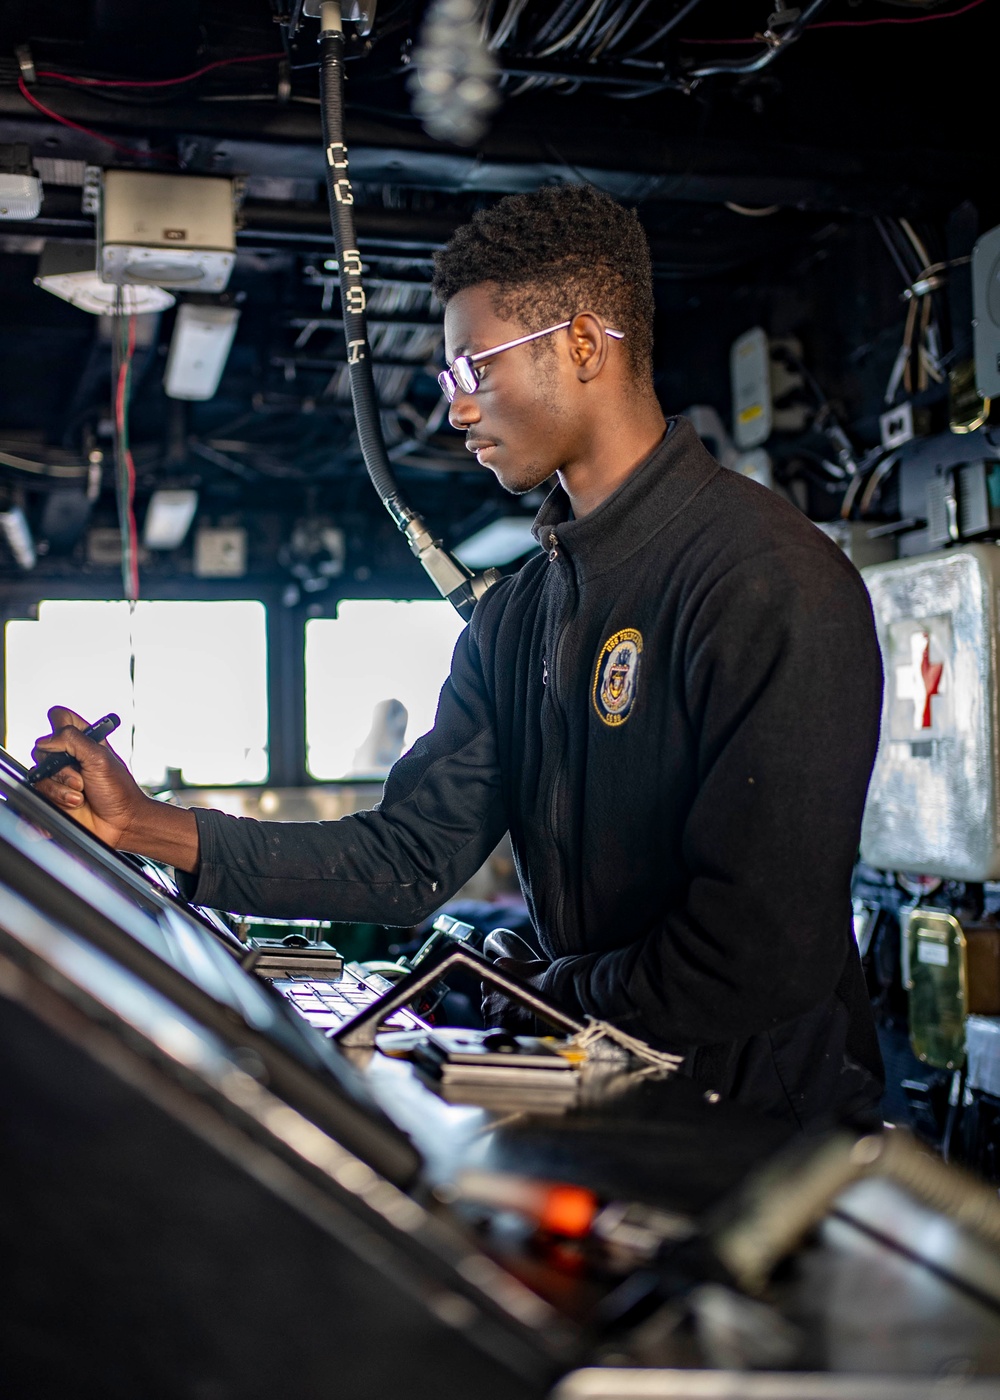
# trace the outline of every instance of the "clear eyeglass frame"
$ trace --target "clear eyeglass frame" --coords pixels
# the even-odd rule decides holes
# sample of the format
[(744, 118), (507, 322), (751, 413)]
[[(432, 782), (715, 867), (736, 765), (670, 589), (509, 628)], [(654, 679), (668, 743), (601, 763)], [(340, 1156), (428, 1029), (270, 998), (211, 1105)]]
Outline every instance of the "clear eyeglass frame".
[[(459, 355), (447, 368), (438, 375), (438, 384), (447, 401), (451, 404), (459, 392), (471, 395), (478, 390), (482, 372), (476, 368), (478, 364), (503, 352), (567, 328), (572, 324), (572, 320), (565, 320), (557, 324), (512, 340), (471, 355)], [(621, 340), (625, 337), (623, 332), (605, 327), (605, 333), (609, 338)]]

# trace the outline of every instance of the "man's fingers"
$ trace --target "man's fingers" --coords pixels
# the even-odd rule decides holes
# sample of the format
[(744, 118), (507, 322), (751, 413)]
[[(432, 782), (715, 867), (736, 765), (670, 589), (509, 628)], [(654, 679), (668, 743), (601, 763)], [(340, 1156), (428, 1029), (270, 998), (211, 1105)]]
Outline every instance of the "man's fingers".
[(82, 805), (84, 798), (82, 794), (71, 790), (63, 786), (49, 782), (39, 785), (39, 791), (57, 805), (69, 809)]
[(33, 761), (43, 766), (47, 758), (58, 771), (37, 783), (37, 791), (63, 812), (113, 845), (123, 836), (135, 811), (146, 799), (130, 775), (126, 764), (106, 743), (92, 739), (85, 732), (89, 726), (85, 719), (65, 706), (53, 706), (47, 714), (54, 731), (37, 739), (33, 752)]
[[(37, 738), (32, 751), (33, 762), (38, 763), (47, 753), (60, 751), (69, 753), (85, 767), (88, 760), (93, 764), (99, 751), (109, 756), (116, 764), (127, 767), (124, 761), (106, 740), (94, 741), (85, 737), (83, 732), (88, 726), (72, 712), (56, 708), (49, 712), (50, 716), (71, 714), (77, 723), (64, 725), (58, 731)], [(80, 788), (84, 785), (73, 768), (69, 767), (61, 771), (60, 780), (66, 781), (65, 774), (72, 773)]]
[[(67, 765), (55, 774), (36, 785), (38, 790), (45, 791), (45, 784), (50, 783), (66, 789), (82, 793), (85, 789), (84, 781), (79, 770), (71, 765)], [(35, 757), (45, 758), (46, 754), (40, 749)]]
[(79, 771), (73, 767), (68, 765), (53, 776), (52, 781), (69, 789), (79, 792), (84, 792), (84, 781)]
[(69, 745), (63, 738), (66, 733), (75, 734), (85, 730), (88, 726), (87, 721), (70, 709), (60, 706), (54, 706), (48, 710), (47, 717), (51, 726), (51, 733), (40, 736), (35, 740), (33, 754), (40, 754), (59, 749), (68, 752), (73, 752)]
[(69, 708), (61, 706), (54, 706), (48, 710), (47, 717), (54, 733), (67, 727), (83, 730), (88, 727), (87, 721)]
[(67, 785), (60, 781), (62, 774), (44, 780), (37, 785), (37, 791), (59, 806), (68, 807), (79, 806), (84, 800), (83, 791)]
[(99, 756), (103, 758), (100, 745), (85, 736), (77, 725), (66, 725), (53, 734), (40, 737), (36, 742), (32, 755), (37, 763), (49, 752), (64, 752), (70, 754), (83, 766), (96, 761)]

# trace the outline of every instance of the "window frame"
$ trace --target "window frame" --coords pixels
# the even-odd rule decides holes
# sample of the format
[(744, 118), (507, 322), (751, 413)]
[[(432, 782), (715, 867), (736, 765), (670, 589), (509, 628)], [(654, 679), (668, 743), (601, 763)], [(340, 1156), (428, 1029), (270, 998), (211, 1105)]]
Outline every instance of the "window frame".
[[(226, 785), (226, 791), (296, 788), (359, 787), (358, 779), (316, 779), (306, 767), (305, 623), (315, 618), (335, 618), (340, 602), (354, 599), (416, 601), (441, 599), (419, 572), (414, 577), (386, 576), (370, 582), (346, 581), (342, 588), (331, 586), (319, 599), (314, 595), (289, 606), (287, 599), (288, 580), (281, 579), (272, 583), (250, 576), (234, 580), (142, 579), (141, 601), (253, 601), (262, 603), (265, 610), (268, 723), (267, 728), (268, 775), (263, 783)], [(40, 603), (47, 600), (119, 601), (120, 585), (109, 576), (56, 579), (31, 576), (4, 580), (0, 588), (0, 626), (5, 630), (8, 620), (33, 618)], [(0, 732), (6, 733), (6, 648), (0, 644)], [(221, 784), (197, 785), (197, 790), (222, 790)]]

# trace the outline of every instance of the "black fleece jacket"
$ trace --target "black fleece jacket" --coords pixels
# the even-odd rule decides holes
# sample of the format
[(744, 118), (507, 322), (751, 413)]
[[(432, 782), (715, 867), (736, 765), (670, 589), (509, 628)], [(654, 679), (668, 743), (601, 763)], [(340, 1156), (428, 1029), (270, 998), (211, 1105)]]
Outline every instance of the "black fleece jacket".
[(193, 895), (201, 903), (265, 914), (416, 924), (473, 874), (508, 828), (524, 893), (549, 967), (536, 983), (575, 1013), (594, 1013), (660, 1045), (684, 1051), (695, 1079), (756, 1107), (804, 1123), (830, 1116), (849, 1118), (880, 1092), (881, 1062), (852, 932), (849, 885), (880, 721), (881, 665), (867, 592), (847, 558), (791, 504), (714, 462), (687, 421), (678, 419), (654, 453), (597, 510), (577, 521), (561, 488), (552, 492), (539, 515), (535, 533), (546, 551), (488, 592), (458, 644), (433, 729), (394, 765), (378, 808), (331, 823), (261, 823), (200, 810), (201, 867)]

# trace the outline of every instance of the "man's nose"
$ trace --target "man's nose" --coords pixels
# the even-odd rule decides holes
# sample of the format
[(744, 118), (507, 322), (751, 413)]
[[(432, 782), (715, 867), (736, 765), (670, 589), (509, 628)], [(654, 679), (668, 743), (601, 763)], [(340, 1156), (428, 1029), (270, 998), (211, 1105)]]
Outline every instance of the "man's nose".
[(459, 430), (464, 430), (480, 420), (480, 416), (475, 394), (470, 394), (459, 390), (450, 406), (448, 415), (451, 426)]

